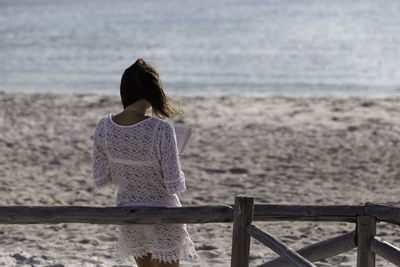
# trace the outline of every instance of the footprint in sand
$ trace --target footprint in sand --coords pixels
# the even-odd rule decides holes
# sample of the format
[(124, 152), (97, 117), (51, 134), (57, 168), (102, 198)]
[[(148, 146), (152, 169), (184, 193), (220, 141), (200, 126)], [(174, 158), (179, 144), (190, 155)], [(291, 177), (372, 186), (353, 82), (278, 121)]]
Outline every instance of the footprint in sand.
[(204, 244), (195, 248), (197, 249), (195, 250), (212, 250), (219, 249), (215, 246), (210, 245)]
[(229, 172), (232, 174), (244, 174), (248, 173), (248, 169), (242, 168), (233, 168), (229, 169)]
[(203, 170), (208, 173), (210, 174), (221, 173), (225, 173), (226, 171), (222, 169), (216, 169), (208, 168), (204, 168)]

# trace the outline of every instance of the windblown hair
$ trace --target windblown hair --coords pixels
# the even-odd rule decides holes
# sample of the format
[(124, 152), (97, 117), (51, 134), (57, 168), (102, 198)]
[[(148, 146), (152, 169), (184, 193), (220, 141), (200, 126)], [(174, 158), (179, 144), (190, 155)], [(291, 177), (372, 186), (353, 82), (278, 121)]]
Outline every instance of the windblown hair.
[(122, 104), (124, 109), (129, 105), (132, 104), (141, 99), (145, 99), (151, 103), (153, 115), (160, 118), (169, 118), (183, 113), (182, 109), (178, 106), (170, 104), (164, 92), (161, 81), (158, 74), (154, 68), (142, 59), (140, 58), (132, 65), (125, 70), (121, 78), (120, 91)]

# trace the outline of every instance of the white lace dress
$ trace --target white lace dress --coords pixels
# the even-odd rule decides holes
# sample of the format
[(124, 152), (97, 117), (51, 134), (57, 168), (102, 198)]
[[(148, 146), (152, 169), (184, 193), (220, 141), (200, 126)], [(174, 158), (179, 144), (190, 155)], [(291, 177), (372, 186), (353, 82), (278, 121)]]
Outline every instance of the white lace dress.
[[(93, 157), (93, 181), (97, 189), (112, 184), (116, 187), (116, 206), (143, 206), (180, 207), (181, 204), (176, 194), (185, 190), (185, 179), (184, 174), (181, 170), (174, 129), (169, 122), (151, 117), (129, 126), (123, 126), (115, 123), (109, 114), (101, 119), (98, 123), (94, 134)], [(181, 260), (191, 261), (197, 257), (195, 249), (184, 224), (166, 224), (142, 225), (119, 225), (119, 245), (121, 256), (125, 258), (129, 256), (141, 257), (151, 253), (153, 258), (166, 262)]]

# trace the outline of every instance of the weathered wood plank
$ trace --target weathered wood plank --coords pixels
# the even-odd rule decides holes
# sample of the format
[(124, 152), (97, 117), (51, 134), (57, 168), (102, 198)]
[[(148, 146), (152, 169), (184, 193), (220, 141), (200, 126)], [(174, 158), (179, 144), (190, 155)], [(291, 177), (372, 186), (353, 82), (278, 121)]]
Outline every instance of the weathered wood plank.
[(400, 266), (400, 248), (398, 248), (381, 239), (381, 238), (375, 236), (375, 237), (372, 238), (371, 243), (371, 248), (373, 252), (384, 258), (397, 266)]
[(254, 206), (254, 214), (253, 221), (327, 221), (333, 221), (356, 222), (356, 215), (364, 215), (364, 205), (357, 205), (353, 206), (349, 205), (328, 205), (324, 206), (308, 205), (281, 205), (263, 204), (259, 204)]
[(152, 223), (156, 224), (175, 223), (203, 223), (226, 222), (231, 222), (233, 217), (233, 208), (229, 206), (208, 206), (186, 207), (175, 207), (171, 208), (163, 207), (96, 207), (74, 206), (55, 206), (51, 207), (39, 206), (0, 206), (0, 224), (46, 224), (69, 223), (111, 224), (145, 224)]
[[(0, 206), (0, 224), (29, 224), (78, 223), (113, 224), (138, 223), (186, 223), (233, 222), (233, 208), (229, 206), (208, 206), (173, 208), (128, 207), (96, 207), (74, 206), (54, 206), (50, 207), (42, 206)], [(254, 205), (254, 210), (253, 221), (335, 221), (356, 222), (356, 216), (361, 215), (371, 215), (376, 217), (381, 220), (393, 223), (400, 225), (400, 208), (391, 206), (368, 203), (369, 204), (359, 206), (337, 205), (324, 206), (304, 205), (276, 205), (264, 204)]]
[(371, 216), (358, 216), (357, 219), (357, 267), (375, 267), (375, 253), (371, 249), (371, 239), (375, 236), (376, 232), (376, 218)]
[(310, 262), (302, 256), (292, 249), (276, 238), (264, 231), (263, 231), (255, 226), (250, 224), (247, 228), (248, 233), (253, 237), (271, 249), (279, 255), (287, 259), (291, 262), (297, 266), (304, 267), (315, 267), (315, 265)]
[[(334, 256), (342, 253), (352, 249), (356, 247), (355, 240), (355, 231), (353, 231), (348, 233), (304, 247), (296, 252), (301, 255), (309, 261), (314, 262)], [(258, 266), (259, 267), (284, 267), (295, 266), (287, 260), (283, 258), (278, 258), (265, 263)]]
[[(51, 207), (39, 206), (0, 206), (0, 224), (35, 224), (40, 223), (44, 224), (59, 223), (84, 223), (107, 224), (144, 223), (198, 223), (221, 222), (233, 222), (233, 208), (229, 206), (208, 206), (173, 208), (128, 207), (96, 207), (74, 206), (55, 206)], [(254, 206), (254, 212), (253, 221), (335, 221), (356, 222), (356, 215), (364, 215), (364, 206), (355, 206), (339, 205), (325, 206), (303, 205), (276, 205), (262, 204)], [(379, 207), (374, 207), (373, 212), (379, 213)], [(384, 218), (388, 219), (390, 214), (385, 214)]]
[(253, 216), (254, 198), (243, 197), (237, 196), (239, 197), (235, 197), (234, 219), (233, 228), (232, 247), (231, 262), (231, 267), (249, 267), (250, 238), (247, 232), (247, 227), (252, 221)]
[(392, 223), (400, 226), (400, 207), (396, 207), (387, 205), (370, 203), (366, 203), (365, 206), (366, 213), (371, 216), (375, 216), (378, 220)]

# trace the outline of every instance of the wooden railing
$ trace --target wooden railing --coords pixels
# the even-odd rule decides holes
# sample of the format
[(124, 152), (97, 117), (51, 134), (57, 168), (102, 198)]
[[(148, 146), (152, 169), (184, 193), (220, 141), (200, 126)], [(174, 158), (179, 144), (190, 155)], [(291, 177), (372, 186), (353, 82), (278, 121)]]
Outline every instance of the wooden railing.
[[(235, 197), (231, 267), (238, 267), (249, 266), (250, 237), (255, 238), (281, 256), (280, 258), (270, 261), (258, 266), (263, 267), (301, 266), (308, 267), (315, 266), (313, 262), (334, 256), (357, 247), (357, 267), (375, 267), (375, 253), (400, 267), (400, 249), (376, 237), (376, 221), (383, 221), (400, 225), (400, 208), (391, 206), (368, 203), (364, 205), (352, 206), (319, 206), (267, 205), (254, 205), (254, 198), (242, 197)], [(356, 223), (356, 230), (306, 247), (296, 252), (277, 238), (258, 228), (251, 222), (256, 221), (278, 220), (293, 221), (340, 221)]]
[[(357, 246), (357, 267), (368, 267), (375, 266), (375, 254), (379, 255), (400, 267), (400, 249), (393, 246), (376, 236), (376, 223), (383, 220), (400, 226), (400, 208), (370, 203), (355, 206), (343, 205), (322, 206), (304, 205), (274, 205), (262, 204), (254, 205), (254, 199), (247, 197), (236, 197), (234, 206), (205, 206), (170, 208), (156, 207), (105, 207), (65, 206), (0, 206), (0, 224), (47, 224), (70, 223), (111, 224), (127, 224), (202, 223), (226, 223), (233, 222), (231, 267), (243, 267), (249, 265), (250, 237), (255, 238), (282, 257), (260, 265), (264, 267), (271, 266), (316, 266), (311, 263), (345, 252)], [(352, 222), (356, 224), (356, 230), (306, 247), (295, 251), (276, 238), (251, 223), (256, 221), (325, 221)]]

